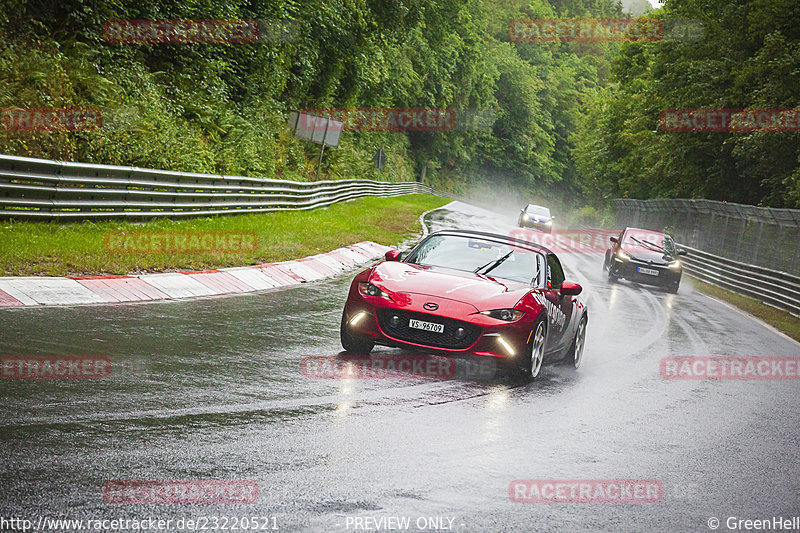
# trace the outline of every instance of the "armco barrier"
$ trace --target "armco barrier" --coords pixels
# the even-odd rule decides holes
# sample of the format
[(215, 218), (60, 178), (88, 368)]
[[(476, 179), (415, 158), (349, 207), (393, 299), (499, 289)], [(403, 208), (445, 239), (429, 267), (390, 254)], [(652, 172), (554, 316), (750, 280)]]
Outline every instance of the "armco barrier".
[(271, 211), (312, 209), (364, 196), (396, 196), (415, 193), (432, 193), (430, 187), (414, 182), (380, 182), (360, 179), (308, 182), (177, 172), (130, 167), (64, 162), (4, 155), (0, 155), (0, 218), (74, 219), (129, 217), (137, 218), (202, 216), (220, 214), (260, 213)]
[(771, 208), (701, 199), (654, 199), (650, 200), (616, 199), (617, 213), (615, 228), (629, 226), (653, 229), (667, 229), (677, 241), (712, 254), (744, 263), (790, 273), (800, 277), (800, 209)]
[(682, 258), (686, 272), (695, 278), (756, 299), (780, 309), (785, 310), (800, 317), (800, 278), (787, 273), (724, 258), (683, 245), (680, 245), (689, 251), (689, 255)]

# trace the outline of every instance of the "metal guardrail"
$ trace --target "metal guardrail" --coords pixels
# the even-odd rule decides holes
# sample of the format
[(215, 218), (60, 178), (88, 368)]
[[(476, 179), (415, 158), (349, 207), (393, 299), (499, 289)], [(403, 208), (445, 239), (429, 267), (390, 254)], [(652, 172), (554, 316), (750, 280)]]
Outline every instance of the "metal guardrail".
[(311, 209), (365, 196), (396, 196), (415, 193), (432, 193), (431, 188), (416, 182), (380, 182), (360, 179), (308, 182), (177, 172), (130, 167), (64, 162), (4, 155), (0, 155), (0, 218), (71, 219), (130, 217), (136, 218), (201, 216), (223, 214), (260, 213), (274, 211)]
[(667, 229), (676, 240), (709, 253), (741, 262), (800, 275), (800, 210), (771, 208), (701, 199), (656, 199), (650, 200), (616, 199), (617, 213), (615, 227), (629, 226), (662, 230)]
[(775, 307), (789, 312), (796, 316), (800, 316), (800, 278), (787, 273), (724, 258), (684, 245), (680, 245), (688, 250), (689, 254), (681, 259), (688, 274), (701, 280), (756, 299)]
[(800, 214), (800, 210), (768, 208), (700, 199), (658, 199), (650, 200), (616, 199), (617, 213), (615, 227), (633, 227), (667, 231), (691, 253), (683, 259), (687, 274), (704, 281), (753, 298), (800, 317)]

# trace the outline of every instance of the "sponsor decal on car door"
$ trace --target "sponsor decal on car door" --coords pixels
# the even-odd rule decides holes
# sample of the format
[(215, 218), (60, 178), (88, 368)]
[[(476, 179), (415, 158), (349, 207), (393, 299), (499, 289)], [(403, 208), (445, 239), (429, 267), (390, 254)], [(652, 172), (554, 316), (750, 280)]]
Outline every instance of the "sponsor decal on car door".
[(548, 312), (549, 328), (552, 333), (548, 335), (548, 349), (558, 349), (564, 346), (569, 339), (568, 331), (573, 310), (573, 296), (563, 296), (560, 291), (561, 286), (565, 278), (560, 262), (554, 254), (548, 254), (547, 259), (547, 286), (545, 292), (545, 303)]

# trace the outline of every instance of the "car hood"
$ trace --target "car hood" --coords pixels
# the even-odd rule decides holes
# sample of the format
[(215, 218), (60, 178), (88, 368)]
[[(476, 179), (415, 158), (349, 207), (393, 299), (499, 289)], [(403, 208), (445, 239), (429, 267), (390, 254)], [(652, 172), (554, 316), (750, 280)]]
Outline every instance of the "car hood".
[(667, 259), (665, 259), (665, 253), (636, 246), (623, 246), (622, 249), (633, 259), (640, 261), (649, 262), (660, 265), (667, 264), (674, 259), (666, 255)]
[(397, 262), (384, 262), (374, 267), (369, 280), (379, 285), (389, 292), (424, 295), (461, 302), (475, 307), (476, 311), (513, 307), (532, 288), (528, 285), (509, 280), (495, 279), (488, 276), (446, 268)]

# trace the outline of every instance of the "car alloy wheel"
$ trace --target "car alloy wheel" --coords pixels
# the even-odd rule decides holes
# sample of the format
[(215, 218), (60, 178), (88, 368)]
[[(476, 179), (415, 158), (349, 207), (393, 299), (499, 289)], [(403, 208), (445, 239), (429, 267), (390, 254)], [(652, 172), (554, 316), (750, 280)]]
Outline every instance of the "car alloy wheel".
[(545, 321), (538, 321), (535, 331), (533, 335), (531, 352), (530, 371), (531, 379), (535, 379), (540, 372), (544, 358), (545, 330)]

